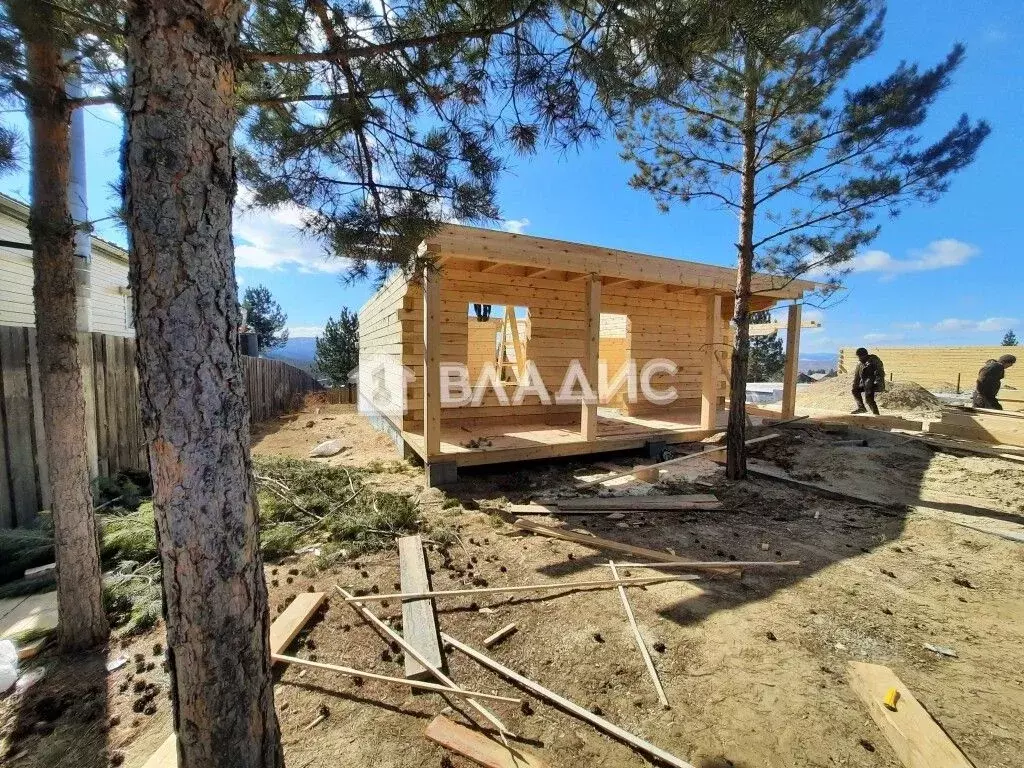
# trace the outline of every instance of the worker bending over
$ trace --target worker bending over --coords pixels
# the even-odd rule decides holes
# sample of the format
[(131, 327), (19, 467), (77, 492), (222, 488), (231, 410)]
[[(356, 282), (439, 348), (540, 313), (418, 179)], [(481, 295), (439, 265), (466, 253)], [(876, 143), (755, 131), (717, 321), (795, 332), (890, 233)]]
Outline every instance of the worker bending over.
[(864, 348), (858, 348), (856, 352), (859, 362), (855, 370), (852, 388), (852, 393), (858, 407), (851, 413), (858, 414), (867, 412), (865, 400), (873, 415), (879, 415), (879, 410), (875, 401), (875, 394), (885, 390), (885, 375), (883, 362), (877, 355), (871, 354)]
[(1017, 358), (1013, 355), (1007, 354), (995, 359), (989, 359), (979, 372), (972, 400), (973, 407), (1003, 410), (997, 398), (1006, 369), (1015, 364)]

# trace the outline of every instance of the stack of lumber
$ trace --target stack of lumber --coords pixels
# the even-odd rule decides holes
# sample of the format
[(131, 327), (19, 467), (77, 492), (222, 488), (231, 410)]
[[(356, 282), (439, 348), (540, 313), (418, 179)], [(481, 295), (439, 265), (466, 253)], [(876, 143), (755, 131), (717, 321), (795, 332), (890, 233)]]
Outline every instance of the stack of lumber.
[(989, 443), (1002, 443), (1014, 446), (1024, 446), (1024, 414), (986, 409), (961, 408), (946, 410), (939, 421), (929, 424), (928, 434), (935, 433), (952, 437), (964, 438)]

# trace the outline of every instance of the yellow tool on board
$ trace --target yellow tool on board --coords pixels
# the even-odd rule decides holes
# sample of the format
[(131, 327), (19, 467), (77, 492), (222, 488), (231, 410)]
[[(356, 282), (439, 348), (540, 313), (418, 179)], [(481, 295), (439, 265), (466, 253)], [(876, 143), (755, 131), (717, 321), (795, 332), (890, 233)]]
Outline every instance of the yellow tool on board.
[(897, 688), (893, 687), (888, 690), (883, 700), (883, 703), (886, 708), (892, 711), (896, 711), (897, 709), (896, 705), (900, 697), (900, 694)]

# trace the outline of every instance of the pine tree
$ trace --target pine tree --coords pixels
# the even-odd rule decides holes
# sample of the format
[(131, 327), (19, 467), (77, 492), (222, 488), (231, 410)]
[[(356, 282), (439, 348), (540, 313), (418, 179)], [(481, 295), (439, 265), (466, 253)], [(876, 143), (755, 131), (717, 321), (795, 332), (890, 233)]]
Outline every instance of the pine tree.
[[(500, 142), (527, 151), (546, 136), (571, 144), (592, 134), (601, 106), (589, 99), (577, 67), (616, 12), (599, 4), (520, 0), (455, 3), (414, 0), (401, 4), (313, 0), (253, 0), (213, 0), (133, 0), (126, 37), (130, 87), (125, 153), (126, 217), (133, 248), (131, 274), (143, 419), (151, 449), (157, 531), (159, 536), (179, 763), (190, 768), (282, 766), (268, 644), (269, 617), (249, 454), (249, 422), (236, 333), (240, 322), (231, 227), (237, 176), (251, 188), (243, 192), (256, 206), (296, 202), (305, 209), (304, 227), (331, 254), (349, 257), (356, 275), (392, 265), (411, 266), (423, 236), (444, 217), (477, 218), (493, 215)], [(236, 148), (233, 138), (240, 119), (244, 143)]]
[(1009, 329), (1004, 336), (1001, 343), (1002, 346), (1017, 346), (1018, 342), (1017, 338), (1013, 329)]
[[(677, 202), (710, 201), (738, 218), (737, 273), (733, 319), (735, 342), (730, 380), (727, 475), (734, 480), (745, 476), (745, 391), (748, 371), (751, 277), (755, 268), (788, 279), (814, 268), (828, 272), (833, 285), (842, 276), (844, 263), (878, 234), (877, 213), (896, 214), (910, 203), (936, 201), (948, 187), (951, 175), (970, 164), (990, 128), (963, 115), (936, 142), (924, 143), (916, 131), (964, 58), (964, 48), (957, 44), (943, 61), (926, 70), (905, 62), (881, 81), (850, 90), (844, 85), (853, 66), (873, 55), (881, 42), (884, 10), (881, 0), (822, 0), (785, 8), (773, 0), (729, 0), (690, 6), (684, 22), (693, 31), (673, 53), (648, 70), (648, 88), (617, 95), (624, 155), (638, 165), (631, 185), (650, 191), (663, 210)], [(706, 48), (687, 49), (684, 41), (698, 39)]]
[[(776, 330), (769, 335), (751, 337), (750, 348), (750, 358), (748, 374), (749, 380), (760, 382), (770, 382), (781, 381), (785, 365), (785, 351), (783, 342)], [(750, 322), (758, 324), (772, 322), (771, 312), (766, 310), (750, 313)]]
[(340, 386), (349, 383), (349, 374), (358, 364), (358, 354), (359, 340), (357, 315), (343, 307), (337, 321), (332, 318), (328, 319), (323, 335), (317, 338), (314, 361), (316, 373), (326, 377), (333, 386)]
[[(0, 99), (25, 107), (29, 125), (29, 165), (31, 196), (29, 227), (32, 245), (33, 291), (45, 439), (54, 532), (59, 622), (57, 639), (62, 650), (90, 647), (107, 640), (109, 627), (103, 604), (96, 523), (93, 511), (87, 450), (85, 397), (77, 344), (75, 227), (67, 198), (70, 173), (70, 123), (73, 110), (107, 97), (72, 97), (67, 80), (74, 76), (92, 88), (111, 81), (109, 32), (117, 23), (118, 3), (112, 2), (95, 9), (92, 4), (70, 0), (65, 5), (40, 0), (5, 0), (0, 13)], [(8, 127), (0, 131), (0, 167), (11, 168), (17, 137)]]
[(246, 324), (256, 333), (260, 353), (287, 345), (289, 334), (285, 328), (287, 317), (280, 305), (273, 297), (269, 289), (262, 285), (245, 289), (242, 305), (246, 310)]

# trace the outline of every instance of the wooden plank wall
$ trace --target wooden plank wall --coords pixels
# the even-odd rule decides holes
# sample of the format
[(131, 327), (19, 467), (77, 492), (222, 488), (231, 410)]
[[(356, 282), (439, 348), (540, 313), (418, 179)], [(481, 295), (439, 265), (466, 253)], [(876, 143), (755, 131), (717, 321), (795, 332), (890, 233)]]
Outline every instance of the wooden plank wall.
[[(422, 351), (422, 291), (408, 282), (402, 273), (395, 273), (382, 287), (359, 311), (359, 367), (364, 376), (379, 364), (402, 365), (406, 348), (406, 336), (417, 332), (419, 347)], [(402, 415), (394, 412), (394, 404), (379, 401), (388, 394), (368, 386), (363, 388), (361, 406), (374, 409), (400, 430), (404, 428)], [(419, 362), (422, 368), (422, 357)], [(422, 390), (419, 395), (422, 401)]]
[[(961, 346), (957, 347), (870, 347), (870, 351), (878, 355), (883, 361), (887, 375), (892, 375), (896, 381), (913, 381), (930, 390), (954, 392), (959, 374), (961, 382), (961, 391), (969, 393), (973, 391), (978, 372), (987, 360), (997, 358), (1005, 354), (1014, 354), (1019, 358), (1024, 357), (1024, 351), (1018, 351), (1016, 347), (993, 346)], [(1008, 385), (1024, 391), (1024, 360), (1020, 360), (1018, 364), (1009, 369), (1003, 383), (1004, 390)], [(852, 373), (857, 363), (855, 348), (840, 349), (839, 372)], [(1024, 395), (1004, 393), (1008, 396), (1024, 398)]]
[[(22, 527), (34, 524), (38, 511), (49, 506), (48, 478), (35, 329), (26, 327), (0, 326), (0, 528)], [(126, 469), (148, 469), (148, 455), (141, 419), (138, 379), (135, 366), (135, 339), (126, 337), (82, 332), (78, 337), (86, 401), (87, 449), (92, 476), (109, 476)], [(287, 412), (302, 394), (321, 387), (310, 374), (278, 360), (243, 358), (253, 423)]]

